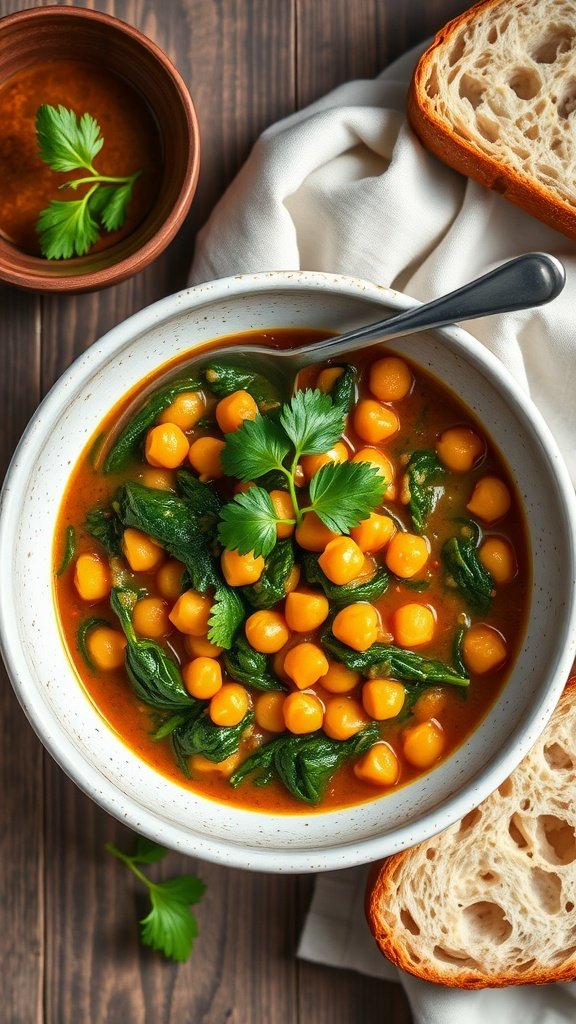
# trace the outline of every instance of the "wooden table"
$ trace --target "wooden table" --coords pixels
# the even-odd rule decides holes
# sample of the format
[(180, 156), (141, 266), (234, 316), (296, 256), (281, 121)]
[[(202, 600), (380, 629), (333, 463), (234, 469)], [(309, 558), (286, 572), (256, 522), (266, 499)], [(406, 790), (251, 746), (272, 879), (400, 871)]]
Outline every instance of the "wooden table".
[[(245, 873), (170, 855), (165, 864), (166, 873), (196, 870), (209, 886), (197, 913), (201, 932), (192, 960), (178, 967), (139, 947), (137, 921), (142, 914), (141, 898), (126, 871), (103, 850), (106, 840), (131, 845), (129, 832), (85, 797), (47, 755), (27, 723), (5, 677), (0, 692), (1, 733), (0, 750), (0, 958), (2, 985), (0, 1020), (5, 1024), (164, 1024), (381, 1024), (406, 1024), (412, 1018), (401, 986), (296, 961), (295, 950), (314, 882), (310, 876), (282, 877)], [(148, 34), (168, 53), (191, 88), (201, 125), (203, 160), (198, 191), (188, 221), (173, 244), (150, 269), (114, 289), (78, 297), (36, 296), (0, 286), (1, 344), (1, 398), (0, 471), (4, 472), (18, 439), (43, 394), (72, 361), (98, 337), (138, 309), (185, 285), (196, 232), (239, 168), (261, 129), (349, 79), (369, 77), (466, 8), (469, 0), (97, 0), (83, 4), (120, 16)], [(24, 9), (35, 0), (0, 0), (0, 16)]]

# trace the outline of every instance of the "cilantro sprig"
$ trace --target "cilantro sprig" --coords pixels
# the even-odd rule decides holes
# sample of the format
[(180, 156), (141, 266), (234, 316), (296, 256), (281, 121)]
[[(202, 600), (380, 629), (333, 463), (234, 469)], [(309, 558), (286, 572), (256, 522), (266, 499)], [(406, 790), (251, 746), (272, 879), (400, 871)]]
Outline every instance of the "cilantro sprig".
[(315, 474), (310, 484), (307, 500), (301, 501), (296, 484), (297, 466), (302, 455), (325, 453), (338, 442), (345, 428), (345, 410), (328, 395), (312, 388), (298, 391), (283, 407), (278, 422), (260, 414), (254, 421), (246, 421), (236, 432), (226, 435), (226, 446), (222, 454), (222, 464), (225, 473), (245, 481), (255, 481), (272, 472), (284, 475), (294, 510), (294, 517), (286, 519), (278, 516), (266, 488), (256, 485), (236, 496), (221, 509), (218, 530), (219, 541), (224, 547), (238, 550), (240, 554), (269, 555), (276, 543), (278, 524), (298, 525), (305, 513), (313, 511), (329, 529), (345, 533), (367, 517), (383, 498), (387, 483), (369, 463), (329, 463)]
[(136, 179), (141, 174), (140, 170), (129, 176), (117, 177), (100, 174), (94, 166), (94, 161), (104, 143), (99, 124), (90, 114), (84, 113), (79, 119), (75, 112), (61, 105), (55, 107), (43, 103), (36, 113), (36, 132), (39, 156), (56, 173), (83, 169), (87, 174), (59, 185), (60, 189), (68, 188), (76, 192), (82, 186), (89, 186), (80, 199), (66, 200), (53, 200), (40, 214), (36, 225), (42, 254), (49, 259), (66, 259), (85, 254), (100, 237), (102, 227), (108, 231), (117, 230), (124, 222)]
[(164, 847), (142, 836), (138, 836), (133, 854), (129, 855), (111, 843), (106, 844), (106, 850), (125, 864), (146, 888), (150, 899), (151, 907), (149, 912), (140, 922), (142, 943), (163, 953), (167, 957), (183, 963), (191, 954), (194, 940), (198, 934), (197, 922), (189, 907), (199, 902), (206, 888), (205, 884), (195, 875), (181, 875), (163, 882), (153, 882), (137, 867), (153, 864), (162, 859), (168, 852)]

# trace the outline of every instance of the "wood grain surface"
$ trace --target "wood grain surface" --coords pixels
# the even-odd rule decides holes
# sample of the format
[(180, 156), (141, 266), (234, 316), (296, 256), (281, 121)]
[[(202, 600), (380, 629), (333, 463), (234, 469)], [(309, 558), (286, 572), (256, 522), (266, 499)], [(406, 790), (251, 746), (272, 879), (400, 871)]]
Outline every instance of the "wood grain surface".
[[(43, 751), (2, 673), (0, 684), (0, 963), (2, 979), (1, 1024), (376, 1024), (408, 1024), (412, 1017), (400, 986), (295, 960), (295, 950), (314, 882), (310, 876), (281, 877), (235, 871), (171, 854), (158, 875), (195, 870), (209, 886), (197, 913), (201, 934), (191, 961), (178, 967), (139, 947), (137, 921), (142, 912), (141, 896), (123, 868), (103, 851), (106, 840), (130, 845), (130, 833), (82, 794)], [(196, 234), (263, 128), (350, 78), (370, 77), (470, 5), (462, 0), (115, 0), (75, 4), (100, 9), (138, 26), (168, 53), (189, 85), (200, 120), (203, 148), (200, 182), (190, 216), (174, 243), (149, 269), (114, 289), (76, 297), (32, 296), (0, 285), (0, 386), (1, 390), (0, 471), (3, 475), (19, 437), (43, 394), (78, 354), (110, 328), (139, 309), (185, 284)], [(0, 17), (25, 8), (34, 1), (0, 0)]]

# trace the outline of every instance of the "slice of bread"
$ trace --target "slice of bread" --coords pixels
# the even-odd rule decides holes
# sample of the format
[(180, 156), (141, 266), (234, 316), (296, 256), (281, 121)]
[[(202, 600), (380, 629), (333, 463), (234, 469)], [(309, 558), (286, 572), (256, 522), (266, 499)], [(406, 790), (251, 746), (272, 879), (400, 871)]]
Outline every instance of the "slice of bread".
[(573, 980), (576, 976), (576, 676), (570, 680), (545, 732), (508, 780), (460, 822), (425, 843), (376, 865), (368, 883), (366, 907), (369, 926), (382, 952), (393, 963), (420, 978), (452, 987), (469, 989)]
[(408, 96), (408, 118), (424, 145), (449, 166), (497, 191), (522, 208), (572, 238), (576, 238), (576, 0), (484, 0), (441, 29), (416, 66)]

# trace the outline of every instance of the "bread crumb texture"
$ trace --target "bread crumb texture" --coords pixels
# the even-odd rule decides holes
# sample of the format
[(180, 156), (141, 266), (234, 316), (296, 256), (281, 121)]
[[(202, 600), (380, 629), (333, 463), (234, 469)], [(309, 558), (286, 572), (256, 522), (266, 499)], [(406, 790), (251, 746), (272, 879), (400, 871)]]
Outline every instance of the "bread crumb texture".
[(576, 679), (570, 680), (548, 728), (518, 768), (502, 786), (460, 822), (429, 841), (384, 862), (366, 896), (369, 925), (383, 953), (397, 965), (422, 978), (455, 987), (470, 988), (572, 980), (576, 975)]
[(481, 153), (522, 177), (536, 180), (561, 200), (576, 208), (576, 2), (567, 0), (498, 0), (462, 16), (440, 44), (431, 50), (420, 87), (425, 96), (424, 103), (449, 130), (472, 145)]

